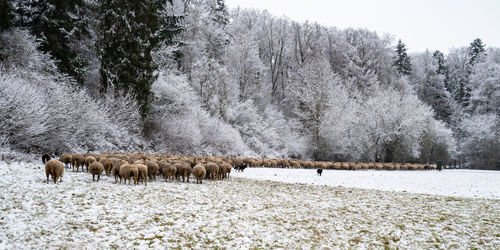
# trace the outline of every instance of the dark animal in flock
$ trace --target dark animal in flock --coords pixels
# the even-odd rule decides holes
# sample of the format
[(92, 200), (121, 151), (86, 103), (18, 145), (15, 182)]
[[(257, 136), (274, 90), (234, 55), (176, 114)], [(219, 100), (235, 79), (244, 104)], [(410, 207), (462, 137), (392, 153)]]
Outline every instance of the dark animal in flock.
[(245, 164), (238, 164), (240, 165), (235, 165), (234, 169), (237, 171), (242, 172), (243, 172), (246, 167), (247, 169), (247, 165)]
[(322, 175), (323, 169), (317, 169), (317, 173), (320, 177)]
[(49, 154), (43, 154), (42, 157), (42, 161), (44, 164), (50, 160), (51, 158)]

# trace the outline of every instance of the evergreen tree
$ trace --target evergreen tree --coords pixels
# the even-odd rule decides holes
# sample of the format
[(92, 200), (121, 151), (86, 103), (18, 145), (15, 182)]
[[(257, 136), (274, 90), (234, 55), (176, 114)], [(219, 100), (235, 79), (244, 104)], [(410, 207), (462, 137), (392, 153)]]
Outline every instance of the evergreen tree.
[(123, 90), (127, 93), (132, 93), (136, 98), (140, 106), (140, 111), (143, 118), (148, 114), (151, 98), (151, 86), (157, 77), (155, 74), (156, 67), (152, 60), (151, 52), (158, 47), (158, 40), (157, 33), (159, 26), (157, 11), (155, 4), (152, 0), (137, 0), (133, 1), (125, 0), (106, 0), (100, 6), (102, 15), (101, 26), (101, 37), (99, 43), (101, 66), (100, 72), (101, 76), (101, 91), (105, 91), (110, 86), (114, 86), (116, 89)]
[(158, 10), (159, 20), (159, 26), (158, 37), (160, 42), (167, 46), (172, 46), (177, 47), (173, 53), (175, 61), (177, 62), (179, 69), (182, 62), (183, 55), (179, 47), (183, 46), (185, 44), (176, 38), (185, 30), (183, 24), (183, 20), (185, 20), (185, 13), (175, 13), (172, 8), (171, 12), (168, 7), (173, 7), (173, 0), (156, 0), (155, 2)]
[(481, 39), (477, 38), (471, 43), (468, 49), (469, 59), (469, 67), (472, 68), (477, 62), (482, 55), (484, 55), (485, 50), (485, 46), (482, 42)]
[(229, 14), (226, 6), (223, 0), (212, 0), (209, 7), (210, 11), (211, 22), (207, 28), (207, 37), (208, 43), (206, 47), (207, 52), (210, 57), (215, 59), (222, 63), (223, 53), (224, 55), (225, 48), (229, 43), (229, 36), (226, 29), (229, 22)]
[(217, 23), (223, 26), (227, 26), (225, 25), (229, 24), (229, 14), (226, 6), (224, 0), (216, 0), (216, 1), (213, 7), (212, 8), (213, 15), (212, 19)]
[(397, 45), (396, 48), (396, 55), (394, 59), (394, 64), (393, 64), (396, 68), (400, 75), (408, 75), (411, 73), (412, 67), (411, 63), (411, 59), (407, 54), (407, 49), (405, 44), (400, 40), (399, 40)]
[(85, 18), (87, 7), (87, 3), (83, 0), (48, 0), (44, 1), (19, 1), (16, 9), (18, 20), (17, 25), (28, 28), (32, 34), (41, 39), (40, 49), (51, 54), (56, 60), (56, 64), (61, 71), (75, 78), (78, 83), (82, 84), (84, 80), (84, 76), (83, 67), (87, 64), (84, 60), (71, 45), (84, 37), (89, 35)]
[(444, 54), (438, 50), (437, 50), (433, 53), (433, 57), (437, 65), (436, 73), (441, 75), (446, 76), (448, 72), (447, 65), (446, 67), (446, 62), (444, 56)]
[(8, 0), (0, 0), (0, 32), (1, 32), (10, 28), (11, 24), (10, 11), (11, 13), (12, 7)]

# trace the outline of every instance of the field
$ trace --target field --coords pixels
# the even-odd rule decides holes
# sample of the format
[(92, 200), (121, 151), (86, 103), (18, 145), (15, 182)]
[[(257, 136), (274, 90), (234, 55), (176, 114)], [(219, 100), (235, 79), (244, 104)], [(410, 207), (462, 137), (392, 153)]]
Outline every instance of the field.
[[(207, 248), (216, 247), (245, 249), (250, 248), (320, 248), (325, 247), (388, 248), (473, 248), (492, 249), (500, 246), (500, 200), (495, 196), (491, 199), (433, 195), (379, 190), (341, 187), (335, 181), (331, 186), (314, 180), (315, 185), (264, 180), (255, 180), (255, 176), (272, 170), (248, 169), (243, 173), (233, 173), (231, 179), (215, 182), (206, 180), (203, 184), (185, 183), (167, 183), (162, 179), (145, 185), (131, 186), (114, 184), (114, 179), (105, 176), (99, 183), (92, 181), (91, 175), (86, 173), (74, 173), (67, 169), (62, 182), (56, 185), (52, 183), (46, 184), (42, 163), (15, 162), (8, 164), (0, 161), (0, 249), (39, 248), (181, 248)], [(300, 172), (300, 176), (311, 175), (313, 179), (329, 179), (336, 171), (325, 171), (322, 177), (316, 177), (313, 169), (306, 172)], [(282, 173), (281, 181), (295, 175), (283, 169), (274, 169), (277, 178)], [(425, 172), (415, 172), (425, 176)]]

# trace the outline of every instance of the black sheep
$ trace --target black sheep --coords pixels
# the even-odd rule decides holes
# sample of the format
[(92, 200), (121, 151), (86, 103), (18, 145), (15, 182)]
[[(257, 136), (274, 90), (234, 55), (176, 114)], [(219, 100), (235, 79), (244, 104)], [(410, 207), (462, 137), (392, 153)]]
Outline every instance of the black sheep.
[(237, 171), (243, 172), (246, 167), (247, 169), (247, 165), (245, 164), (241, 164), (239, 165), (235, 165), (234, 169)]
[(320, 177), (322, 175), (323, 169), (317, 169), (317, 173)]
[(50, 155), (48, 154), (43, 154), (42, 157), (42, 161), (44, 164), (51, 159)]

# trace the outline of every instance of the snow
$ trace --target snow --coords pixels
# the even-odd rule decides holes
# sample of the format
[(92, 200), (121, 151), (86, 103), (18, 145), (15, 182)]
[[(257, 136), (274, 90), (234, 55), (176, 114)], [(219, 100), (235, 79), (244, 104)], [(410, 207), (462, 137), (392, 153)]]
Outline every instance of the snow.
[[(500, 200), (493, 199), (449, 197), (318, 185), (292, 184), (248, 179), (251, 173), (264, 173), (263, 169), (248, 169), (241, 173), (233, 173), (229, 179), (221, 181), (206, 181), (202, 184), (158, 181), (136, 186), (115, 184), (112, 177), (103, 176), (100, 182), (92, 182), (91, 174), (66, 170), (61, 184), (46, 183), (43, 165), (37, 162), (17, 162), (7, 163), (0, 161), (0, 249), (55, 248), (101, 249), (106, 248), (192, 248), (196, 249), (217, 248), (245, 249), (252, 248), (305, 248), (309, 249), (330, 248), (406, 248), (417, 249), (440, 248), (469, 248), (492, 249), (500, 245)], [(294, 172), (284, 169), (270, 170), (290, 175)], [(321, 179), (339, 172), (325, 171)], [(295, 171), (305, 176), (316, 173), (310, 171)]]
[(243, 172), (234, 172), (235, 177), (247, 178), (259, 180), (266, 180), (283, 182), (288, 183), (299, 183), (321, 185), (326, 185), (334, 187), (338, 186), (389, 191), (404, 191), (413, 193), (439, 195), (459, 197), (482, 198), (500, 199), (500, 171), (470, 170), (448, 169), (441, 171), (380, 171), (372, 170), (360, 171), (338, 170), (324, 170), (322, 176), (318, 176), (315, 169), (291, 169), (269, 168), (248, 168)]

